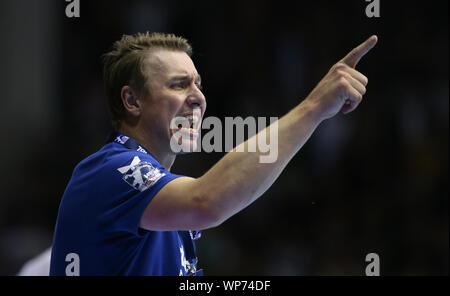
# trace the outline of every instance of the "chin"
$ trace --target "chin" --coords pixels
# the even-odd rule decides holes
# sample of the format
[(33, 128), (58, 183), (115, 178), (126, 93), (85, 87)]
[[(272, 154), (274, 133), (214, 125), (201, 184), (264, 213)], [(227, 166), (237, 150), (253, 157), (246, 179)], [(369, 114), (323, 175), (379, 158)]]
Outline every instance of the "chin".
[(195, 152), (197, 148), (197, 144), (195, 140), (188, 140), (186, 144), (185, 142), (187, 141), (183, 141), (180, 146), (181, 146), (181, 151), (176, 154), (178, 155), (188, 154), (194, 152)]
[(172, 152), (176, 155), (188, 154), (189, 153), (196, 152), (198, 145), (196, 136), (195, 138), (178, 138), (178, 140), (173, 138), (170, 141), (170, 148)]
[(199, 136), (198, 132), (187, 129), (180, 129), (178, 130), (172, 130), (171, 133), (170, 143), (171, 151), (176, 155), (192, 153), (197, 151)]

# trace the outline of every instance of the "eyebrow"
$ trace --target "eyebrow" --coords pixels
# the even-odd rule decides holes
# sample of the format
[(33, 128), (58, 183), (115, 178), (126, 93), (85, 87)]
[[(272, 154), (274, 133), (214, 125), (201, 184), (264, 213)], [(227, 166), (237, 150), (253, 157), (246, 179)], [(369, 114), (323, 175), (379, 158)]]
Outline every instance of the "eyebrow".
[[(185, 80), (191, 80), (191, 76), (187, 75), (178, 75), (180, 76), (175, 76), (171, 78), (170, 77), (170, 81)], [(197, 74), (196, 81), (201, 84), (202, 79), (201, 78), (200, 74)]]

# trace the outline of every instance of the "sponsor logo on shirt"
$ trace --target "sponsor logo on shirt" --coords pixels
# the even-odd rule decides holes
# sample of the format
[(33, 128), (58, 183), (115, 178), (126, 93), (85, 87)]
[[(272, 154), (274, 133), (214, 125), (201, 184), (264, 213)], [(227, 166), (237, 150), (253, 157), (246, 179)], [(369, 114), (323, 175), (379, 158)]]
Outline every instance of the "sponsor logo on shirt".
[(120, 135), (116, 137), (114, 141), (119, 143), (121, 144), (125, 144), (129, 138), (129, 137), (122, 135)]
[(145, 161), (141, 161), (136, 155), (130, 165), (122, 167), (117, 169), (123, 175), (122, 179), (135, 189), (141, 191), (141, 192), (149, 188), (157, 182), (161, 178), (166, 175), (165, 173), (161, 173), (158, 168), (156, 168), (150, 163)]
[(143, 148), (140, 146), (137, 148), (137, 151), (147, 154), (147, 151)]

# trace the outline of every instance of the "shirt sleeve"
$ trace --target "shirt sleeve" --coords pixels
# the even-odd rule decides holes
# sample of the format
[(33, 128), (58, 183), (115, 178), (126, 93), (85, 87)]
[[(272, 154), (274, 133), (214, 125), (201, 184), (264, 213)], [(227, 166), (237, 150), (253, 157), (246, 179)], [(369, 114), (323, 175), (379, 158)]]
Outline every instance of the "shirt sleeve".
[(137, 152), (132, 153), (126, 153), (126, 156), (117, 157), (106, 166), (103, 173), (107, 180), (103, 183), (108, 187), (104, 189), (105, 194), (101, 197), (100, 226), (103, 233), (110, 237), (128, 233), (132, 233), (136, 235), (142, 235), (145, 231), (139, 228), (139, 224), (144, 211), (155, 195), (169, 182), (174, 179), (183, 176), (174, 174), (167, 170), (158, 162), (152, 156)]

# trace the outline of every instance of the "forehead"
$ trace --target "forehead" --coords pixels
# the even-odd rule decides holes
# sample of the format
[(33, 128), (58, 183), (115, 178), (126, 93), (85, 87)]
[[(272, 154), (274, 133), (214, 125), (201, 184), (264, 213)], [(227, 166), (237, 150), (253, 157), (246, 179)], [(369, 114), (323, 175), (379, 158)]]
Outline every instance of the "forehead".
[(198, 74), (194, 64), (192, 60), (185, 52), (181, 51), (170, 50), (162, 49), (158, 49), (149, 53), (149, 54), (146, 60), (146, 70), (152, 72), (153, 74), (157, 74), (161, 75), (165, 77), (177, 75), (190, 75), (197, 76)]

